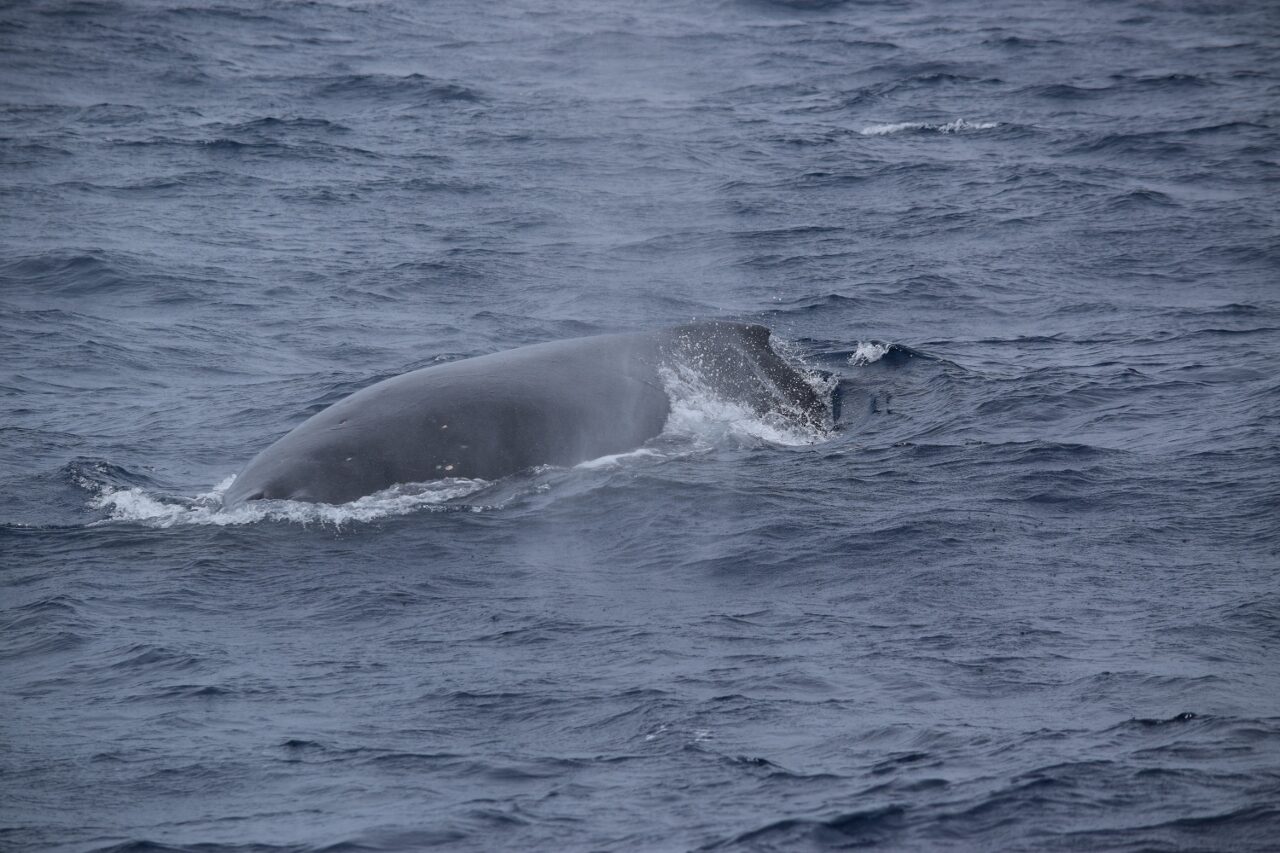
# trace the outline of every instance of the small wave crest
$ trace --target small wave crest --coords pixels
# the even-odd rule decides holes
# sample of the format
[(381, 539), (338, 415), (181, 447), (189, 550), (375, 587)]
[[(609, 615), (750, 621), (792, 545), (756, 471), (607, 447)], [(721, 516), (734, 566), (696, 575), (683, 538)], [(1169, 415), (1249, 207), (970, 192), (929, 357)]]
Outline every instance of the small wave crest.
[[(108, 514), (95, 525), (130, 521), (157, 528), (194, 525), (235, 526), (267, 521), (326, 525), (339, 528), (352, 523), (364, 523), (426, 509), (444, 509), (449, 502), (475, 493), (491, 484), (486, 480), (455, 478), (416, 484), (399, 485), (345, 504), (338, 505), (282, 500), (259, 500), (228, 509), (222, 505), (222, 495), (235, 479), (229, 476), (211, 491), (191, 499), (158, 496), (142, 488), (84, 484), (97, 493), (89, 505)], [(484, 507), (470, 506), (472, 511), (481, 511)]]
[(877, 124), (869, 125), (861, 129), (860, 134), (867, 136), (880, 136), (891, 135), (906, 132), (932, 132), (946, 134), (993, 129), (999, 126), (999, 122), (972, 122), (962, 118), (944, 123), (906, 122)]
[(865, 366), (877, 362), (891, 351), (893, 345), (872, 341), (859, 341), (854, 352), (848, 358), (848, 363), (853, 366)]
[(657, 450), (649, 447), (642, 447), (634, 450), (599, 457), (579, 463), (575, 468), (585, 470), (606, 469), (617, 467), (631, 460), (662, 456)]

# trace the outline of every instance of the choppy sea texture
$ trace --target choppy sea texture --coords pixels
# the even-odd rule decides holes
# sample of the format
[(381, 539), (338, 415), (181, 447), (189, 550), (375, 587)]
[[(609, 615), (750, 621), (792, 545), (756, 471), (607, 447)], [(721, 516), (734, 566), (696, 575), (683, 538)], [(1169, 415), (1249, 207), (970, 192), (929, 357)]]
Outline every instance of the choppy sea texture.
[[(942, 2), (368, 3), (7, 2), (0, 17), (0, 738), (0, 847), (25, 850), (785, 850), (872, 846), (915, 849), (1267, 850), (1280, 838), (1280, 422), (1277, 183), (1280, 21), (1270, 3)], [(765, 322), (794, 359), (838, 383), (842, 412), (833, 432), (794, 433), (682, 386), (666, 433), (633, 454), (505, 479), (402, 488), (342, 507), (274, 504), (224, 512), (216, 495), (254, 454), (299, 421), (371, 382), (414, 368), (546, 340), (712, 318)]]

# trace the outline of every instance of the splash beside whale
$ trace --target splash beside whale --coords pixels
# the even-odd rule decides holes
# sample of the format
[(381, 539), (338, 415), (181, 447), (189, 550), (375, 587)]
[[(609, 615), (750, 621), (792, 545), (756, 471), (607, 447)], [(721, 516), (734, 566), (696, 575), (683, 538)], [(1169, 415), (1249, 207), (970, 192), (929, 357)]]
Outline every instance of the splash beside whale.
[(691, 370), (717, 395), (748, 406), (758, 413), (779, 412), (803, 425), (822, 428), (829, 413), (827, 405), (802, 374), (782, 359), (769, 344), (770, 330), (758, 325), (713, 321), (650, 332), (605, 335), (544, 343), (425, 368), (372, 384), (311, 417), (257, 455), (224, 493), (223, 504), (229, 508), (257, 498), (340, 504), (398, 485), (453, 477), (494, 479), (539, 465), (566, 466), (639, 447), (663, 430), (672, 405), (659, 372), (665, 367)]

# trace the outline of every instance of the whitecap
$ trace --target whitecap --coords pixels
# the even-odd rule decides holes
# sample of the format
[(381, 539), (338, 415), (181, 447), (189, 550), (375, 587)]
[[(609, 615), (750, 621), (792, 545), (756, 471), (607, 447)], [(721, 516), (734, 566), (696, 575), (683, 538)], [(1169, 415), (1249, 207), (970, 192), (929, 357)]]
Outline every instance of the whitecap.
[(960, 118), (949, 122), (937, 124), (932, 124), (921, 122), (903, 122), (868, 125), (859, 132), (863, 135), (872, 136), (880, 136), (896, 134), (906, 131), (924, 131), (950, 134), (962, 132), (992, 129), (999, 126), (999, 122), (982, 121), (973, 122)]
[(859, 341), (853, 353), (848, 359), (848, 363), (853, 366), (865, 366), (877, 362), (890, 351), (892, 345), (871, 341)]
[(896, 123), (870, 125), (864, 128), (859, 132), (863, 135), (874, 136), (888, 135), (898, 133), (907, 130), (921, 130), (930, 127), (924, 123), (916, 122), (902, 122)]
[(189, 525), (235, 526), (267, 521), (328, 525), (337, 527), (411, 513), (423, 509), (439, 508), (448, 502), (475, 493), (491, 484), (487, 480), (455, 478), (415, 484), (399, 485), (340, 505), (284, 500), (265, 500), (251, 501), (232, 508), (223, 507), (221, 497), (235, 477), (229, 477), (211, 491), (192, 500), (154, 495), (139, 487), (119, 488), (108, 486), (97, 487), (98, 493), (90, 502), (91, 507), (107, 512), (107, 518), (95, 523), (132, 522), (159, 528)]
[(631, 460), (648, 457), (656, 457), (662, 454), (650, 447), (642, 447), (634, 450), (603, 456), (582, 462), (573, 467), (589, 470), (618, 467)]

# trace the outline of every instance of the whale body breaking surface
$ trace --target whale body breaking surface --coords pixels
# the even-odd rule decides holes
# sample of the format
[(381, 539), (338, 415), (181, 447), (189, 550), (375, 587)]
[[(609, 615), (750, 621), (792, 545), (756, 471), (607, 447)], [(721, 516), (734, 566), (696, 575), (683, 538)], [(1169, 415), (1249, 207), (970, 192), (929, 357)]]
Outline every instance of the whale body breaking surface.
[(419, 369), (369, 385), (309, 418), (257, 455), (235, 479), (222, 498), (227, 507), (262, 498), (342, 504), (396, 485), (451, 478), (497, 479), (538, 465), (566, 466), (638, 448), (663, 431), (672, 405), (661, 374), (664, 369), (692, 371), (711, 392), (761, 413), (778, 412), (802, 425), (822, 428), (830, 411), (804, 375), (774, 352), (766, 326), (710, 320), (652, 332), (612, 334), (544, 343)]

